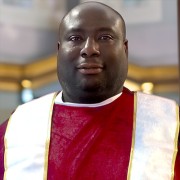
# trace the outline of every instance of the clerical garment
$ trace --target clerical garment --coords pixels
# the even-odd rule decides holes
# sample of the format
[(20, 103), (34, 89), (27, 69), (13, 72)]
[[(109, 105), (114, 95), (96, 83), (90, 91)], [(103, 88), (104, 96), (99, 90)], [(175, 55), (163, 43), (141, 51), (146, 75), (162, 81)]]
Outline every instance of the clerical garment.
[[(41, 115), (45, 110), (43, 106), (39, 112), (37, 109), (37, 123), (33, 123), (32, 127), (27, 128), (25, 132), (22, 130), (25, 135), (29, 130), (32, 134), (22, 137), (21, 132), (14, 133), (14, 138), (18, 139), (16, 143), (12, 142), (8, 146), (8, 133), (11, 126), (11, 119), (7, 127), (8, 121), (0, 126), (0, 179), (7, 179), (20, 180), (27, 179), (40, 180), (38, 179), (59, 180), (85, 180), (114, 180), (119, 179), (124, 180), (129, 179), (134, 180), (149, 179), (156, 180), (180, 179), (180, 155), (178, 149), (178, 137), (179, 127), (178, 117), (173, 121), (168, 123), (166, 114), (178, 114), (178, 109), (171, 113), (171, 102), (163, 109), (155, 108), (161, 106), (161, 100), (154, 100), (151, 95), (140, 95), (141, 100), (137, 102), (137, 95), (124, 88), (123, 93), (107, 103), (100, 103), (93, 105), (81, 105), (77, 106), (70, 103), (59, 103), (57, 101), (48, 107), (53, 108), (52, 114), (48, 112), (46, 126), (39, 124), (38, 119), (43, 118)], [(17, 130), (26, 126), (26, 118), (32, 120), (25, 116), (23, 120), (24, 126), (18, 125)], [(28, 147), (27, 153), (22, 151), (21, 139), (24, 141), (22, 145)], [(44, 145), (38, 146), (39, 140), (43, 139), (43, 133), (45, 137)], [(144, 100), (144, 106), (138, 110), (138, 103)], [(156, 111), (154, 117), (150, 108), (154, 106)], [(34, 147), (29, 147), (27, 143), (32, 143)], [(31, 109), (27, 109), (31, 117)], [(18, 163), (18, 156), (22, 158)], [(19, 147), (16, 149), (17, 143)], [(167, 101), (162, 99), (162, 102)], [(42, 132), (45, 128), (46, 131)]]

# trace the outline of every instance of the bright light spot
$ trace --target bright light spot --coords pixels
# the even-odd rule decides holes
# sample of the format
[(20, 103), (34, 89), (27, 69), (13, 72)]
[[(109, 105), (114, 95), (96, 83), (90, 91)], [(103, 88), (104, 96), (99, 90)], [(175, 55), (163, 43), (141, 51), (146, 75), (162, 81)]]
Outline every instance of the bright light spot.
[(31, 88), (32, 84), (33, 83), (29, 80), (23, 80), (21, 83), (22, 87), (25, 88)]
[(145, 93), (152, 94), (154, 85), (152, 85), (154, 84), (150, 82), (146, 82), (141, 85), (141, 90)]

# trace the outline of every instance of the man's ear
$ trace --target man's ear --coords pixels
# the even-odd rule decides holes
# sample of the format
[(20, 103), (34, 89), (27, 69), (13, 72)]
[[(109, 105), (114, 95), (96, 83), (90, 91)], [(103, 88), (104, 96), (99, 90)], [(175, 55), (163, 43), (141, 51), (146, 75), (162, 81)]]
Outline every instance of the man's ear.
[(128, 56), (128, 40), (126, 38), (124, 42), (124, 47), (127, 58)]

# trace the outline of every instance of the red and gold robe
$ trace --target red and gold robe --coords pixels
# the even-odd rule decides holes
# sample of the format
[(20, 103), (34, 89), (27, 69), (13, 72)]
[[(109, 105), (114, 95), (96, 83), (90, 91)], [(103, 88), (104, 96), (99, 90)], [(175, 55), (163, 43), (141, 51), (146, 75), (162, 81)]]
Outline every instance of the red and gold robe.
[[(82, 179), (91, 180), (114, 180), (119, 179), (123, 180), (130, 179), (139, 179), (139, 177), (145, 177), (152, 180), (159, 179), (159, 175), (163, 174), (164, 176), (170, 179), (174, 178), (176, 180), (180, 179), (180, 148), (178, 145), (178, 121), (176, 131), (171, 131), (171, 126), (164, 127), (168, 129), (159, 129), (158, 124), (154, 123), (152, 126), (157, 139), (154, 140), (154, 137), (148, 132), (146, 137), (143, 136), (143, 140), (145, 144), (143, 147), (145, 149), (138, 148), (142, 146), (139, 141), (141, 134), (137, 134), (135, 139), (136, 130), (139, 127), (135, 124), (137, 112), (136, 108), (136, 98), (134, 93), (124, 88), (123, 92), (120, 97), (119, 97), (112, 102), (105, 105), (93, 107), (83, 107), (71, 106), (64, 104), (53, 104), (52, 116), (49, 114), (51, 122), (47, 129), (47, 135), (49, 132), (49, 141), (48, 138), (48, 134), (45, 144), (43, 167), (43, 179), (54, 180), (64, 179), (62, 180), (78, 180)], [(0, 179), (6, 178), (7, 174), (3, 175), (5, 170), (11, 169), (7, 164), (9, 152), (14, 146), (9, 147), (5, 144), (9, 141), (5, 138), (5, 134), (8, 130), (7, 126), (8, 120), (0, 126)], [(166, 172), (160, 172), (166, 170), (166, 163), (164, 162), (157, 168), (153, 163), (158, 159), (157, 155), (164, 160), (163, 150), (168, 151), (172, 151), (166, 144), (166, 139), (169, 138), (167, 130), (171, 134), (173, 134), (174, 141), (171, 143), (174, 147), (172, 155), (172, 161), (169, 178), (169, 174), (166, 176)], [(28, 171), (32, 172), (31, 174), (39, 168), (40, 164), (38, 161), (40, 156), (36, 154), (34, 157), (32, 154), (32, 162), (22, 159), (23, 163), (27, 166), (22, 170), (28, 173)], [(34, 140), (40, 136), (41, 128), (36, 129), (36, 124), (34, 124), (34, 132), (32, 126), (32, 133)], [(161, 118), (161, 109), (157, 110), (156, 115), (160, 115), (159, 121), (162, 121), (163, 115)], [(142, 122), (140, 126), (145, 130), (144, 126), (148, 126), (148, 122)], [(146, 111), (143, 116), (151, 116), (151, 111)], [(34, 149), (40, 149), (39, 145), (34, 142)], [(33, 175), (28, 177), (31, 179), (41, 179)], [(13, 138), (18, 139), (18, 135), (15, 133)], [(38, 117), (41, 118), (40, 112), (37, 111)], [(17, 129), (24, 128), (20, 124)], [(151, 106), (156, 106), (158, 101), (157, 101)], [(160, 136), (166, 136), (163, 141)], [(16, 166), (16, 163), (13, 163), (9, 166)], [(24, 122), (26, 125), (26, 117), (24, 117)], [(41, 114), (43, 111), (43, 105), (41, 108)], [(169, 152), (165, 156), (169, 158)], [(29, 111), (29, 115), (32, 113), (30, 108)], [(146, 140), (151, 143), (147, 144), (146, 145)], [(25, 142), (24, 147), (29, 142)], [(20, 146), (17, 139), (17, 145)], [(16, 175), (14, 175), (14, 179), (16, 179)], [(15, 152), (19, 149), (12, 151)], [(179, 149), (178, 154), (177, 149)]]

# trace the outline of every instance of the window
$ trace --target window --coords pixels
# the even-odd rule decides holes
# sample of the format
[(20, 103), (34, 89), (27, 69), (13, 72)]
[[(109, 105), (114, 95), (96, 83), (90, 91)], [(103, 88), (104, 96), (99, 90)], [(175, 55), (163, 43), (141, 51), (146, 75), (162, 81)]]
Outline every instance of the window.
[(3, 4), (6, 5), (16, 6), (25, 7), (32, 7), (33, 2), (31, 1), (33, 0), (3, 0)]

